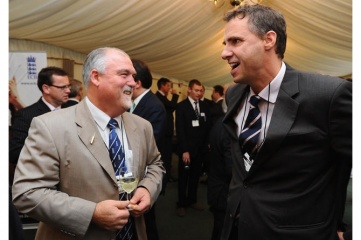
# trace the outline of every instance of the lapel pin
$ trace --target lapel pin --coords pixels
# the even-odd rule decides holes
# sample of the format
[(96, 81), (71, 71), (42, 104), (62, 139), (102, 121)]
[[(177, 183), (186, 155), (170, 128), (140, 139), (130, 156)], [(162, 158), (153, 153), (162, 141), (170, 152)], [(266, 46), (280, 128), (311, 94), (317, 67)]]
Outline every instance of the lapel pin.
[(95, 136), (95, 132), (90, 141), (91, 146), (93, 144)]

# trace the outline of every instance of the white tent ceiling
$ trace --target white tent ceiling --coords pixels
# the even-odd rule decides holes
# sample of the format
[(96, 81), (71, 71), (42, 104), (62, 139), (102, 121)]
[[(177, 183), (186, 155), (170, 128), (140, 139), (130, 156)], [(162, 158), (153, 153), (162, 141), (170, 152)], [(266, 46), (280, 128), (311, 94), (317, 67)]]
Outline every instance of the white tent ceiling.
[[(218, 0), (218, 6), (214, 5), (213, 1), (205, 0), (60, 0), (9, 0), (9, 39), (26, 39), (41, 42), (72, 50), (76, 52), (86, 54), (95, 48), (103, 46), (114, 46), (124, 50), (132, 57), (144, 60), (149, 66), (152, 72), (184, 81), (196, 78), (207, 86), (226, 83), (232, 81), (228, 64), (221, 59), (224, 22), (222, 17), (226, 11), (233, 8), (228, 0)], [(352, 0), (263, 0), (263, 4), (270, 6), (282, 12), (287, 20), (288, 39), (285, 60), (290, 65), (301, 70), (310, 71), (336, 76), (352, 75)]]

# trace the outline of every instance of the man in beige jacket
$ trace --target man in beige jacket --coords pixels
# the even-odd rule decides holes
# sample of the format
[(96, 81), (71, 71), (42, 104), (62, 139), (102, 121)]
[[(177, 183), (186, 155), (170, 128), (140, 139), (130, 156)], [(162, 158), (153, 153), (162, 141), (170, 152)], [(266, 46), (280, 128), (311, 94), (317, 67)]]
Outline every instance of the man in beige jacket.
[[(129, 56), (124, 52), (115, 48), (101, 48), (93, 51), (89, 54), (85, 62), (83, 72), (84, 85), (87, 89), (87, 97), (73, 108), (67, 108), (39, 116), (33, 120), (29, 131), (29, 135), (21, 152), (15, 175), (13, 187), (13, 201), (18, 210), (40, 221), (35, 239), (98, 239), (115, 239), (116, 231), (122, 228), (127, 223), (129, 216), (134, 219), (136, 231), (134, 235), (135, 239), (141, 240), (146, 239), (146, 232), (143, 215), (156, 200), (161, 190), (163, 176), (165, 172), (153, 135), (153, 131), (149, 122), (135, 115), (126, 112), (131, 106), (132, 89), (135, 84), (133, 77), (136, 73)], [(131, 160), (137, 164), (142, 173), (137, 187), (130, 201), (119, 201), (119, 193), (113, 167), (108, 152), (108, 137), (110, 129), (106, 127), (110, 118), (116, 119), (119, 124), (118, 134), (125, 151), (126, 157), (128, 152), (133, 152)], [(134, 208), (131, 212), (127, 208), (130, 204)]]

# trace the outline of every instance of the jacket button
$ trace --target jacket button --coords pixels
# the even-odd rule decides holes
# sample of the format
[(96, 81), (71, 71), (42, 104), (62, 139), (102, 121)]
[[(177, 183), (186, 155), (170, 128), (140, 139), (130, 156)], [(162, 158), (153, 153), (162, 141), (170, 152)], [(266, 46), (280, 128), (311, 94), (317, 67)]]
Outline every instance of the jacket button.
[(243, 183), (243, 187), (246, 188), (248, 188), (249, 185), (247, 181), (244, 181)]

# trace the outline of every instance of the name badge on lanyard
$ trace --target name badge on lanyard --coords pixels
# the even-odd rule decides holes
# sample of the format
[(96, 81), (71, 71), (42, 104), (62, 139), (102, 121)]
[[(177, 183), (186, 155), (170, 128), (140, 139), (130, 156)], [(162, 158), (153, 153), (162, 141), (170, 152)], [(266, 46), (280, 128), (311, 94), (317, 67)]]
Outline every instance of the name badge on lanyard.
[(192, 120), (192, 126), (195, 127), (199, 127), (199, 120)]
[(245, 166), (246, 171), (248, 172), (252, 165), (254, 161), (254, 159), (253, 161), (247, 152), (245, 154), (244, 152), (243, 158)]

